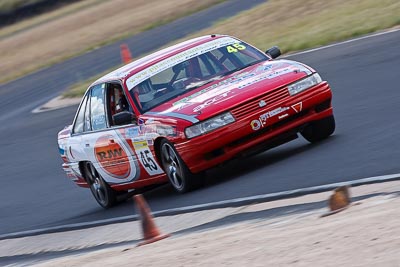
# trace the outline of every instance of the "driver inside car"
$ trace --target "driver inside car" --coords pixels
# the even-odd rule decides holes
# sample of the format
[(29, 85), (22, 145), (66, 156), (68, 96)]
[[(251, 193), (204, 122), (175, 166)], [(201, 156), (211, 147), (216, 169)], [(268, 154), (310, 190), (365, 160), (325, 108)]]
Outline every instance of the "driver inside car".
[(146, 105), (146, 103), (154, 99), (154, 96), (155, 92), (152, 87), (151, 83), (152, 82), (148, 79), (139, 84), (133, 88), (133, 92), (136, 99), (140, 105), (142, 107)]

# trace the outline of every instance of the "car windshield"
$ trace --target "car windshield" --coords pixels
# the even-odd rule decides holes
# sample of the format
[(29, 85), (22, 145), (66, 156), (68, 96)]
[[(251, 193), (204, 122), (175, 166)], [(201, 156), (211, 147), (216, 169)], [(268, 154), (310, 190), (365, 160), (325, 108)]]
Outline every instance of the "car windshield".
[[(135, 100), (143, 112), (147, 111), (170, 100), (197, 88), (221, 79), (222, 77), (269, 59), (266, 55), (248, 44), (231, 38), (224, 38), (230, 41), (226, 46), (223, 42), (219, 47), (215, 45), (209, 49), (202, 49), (206, 51), (202, 53), (197, 52), (185, 57), (178, 55), (176, 60), (172, 64), (168, 61), (162, 62), (158, 65), (154, 65), (148, 68), (145, 73), (140, 73), (135, 77), (128, 78), (127, 85), (137, 83), (129, 88), (133, 99)], [(146, 79), (139, 79), (143, 75)], [(164, 69), (162, 64), (167, 65)]]

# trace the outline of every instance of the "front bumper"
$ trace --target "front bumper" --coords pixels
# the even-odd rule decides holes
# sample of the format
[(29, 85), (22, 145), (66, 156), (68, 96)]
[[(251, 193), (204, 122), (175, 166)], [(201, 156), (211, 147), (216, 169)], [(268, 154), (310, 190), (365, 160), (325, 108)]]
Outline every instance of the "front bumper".
[(332, 94), (329, 85), (325, 82), (323, 82), (297, 95), (287, 98), (272, 105), (268, 105), (253, 112), (244, 115), (239, 118), (233, 123), (210, 133), (176, 144), (176, 148), (182, 158), (193, 173), (197, 173), (223, 163), (235, 157), (256, 153), (287, 142), (294, 139), (304, 126), (313, 121), (319, 120), (332, 115), (333, 111), (331, 105)]

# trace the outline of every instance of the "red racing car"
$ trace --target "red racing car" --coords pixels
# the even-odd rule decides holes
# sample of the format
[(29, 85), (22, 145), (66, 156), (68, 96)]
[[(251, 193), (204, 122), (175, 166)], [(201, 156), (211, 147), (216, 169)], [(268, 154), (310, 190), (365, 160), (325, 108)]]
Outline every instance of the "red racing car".
[(80, 186), (90, 188), (97, 201), (102, 207), (107, 208), (115, 204), (120, 196), (137, 189), (169, 181), (176, 191), (183, 193), (194, 189), (202, 184), (204, 171), (234, 158), (254, 154), (290, 141), (298, 137), (298, 133), (311, 142), (317, 142), (331, 135), (336, 128), (331, 103), (332, 94), (329, 86), (315, 70), (301, 63), (288, 60), (275, 60), (280, 54), (280, 50), (274, 46), (265, 53), (236, 38), (223, 35), (209, 35), (180, 43), (137, 60), (114, 71), (94, 82), (85, 93), (72, 124), (58, 134), (58, 145), (63, 161), (63, 168), (69, 177)]

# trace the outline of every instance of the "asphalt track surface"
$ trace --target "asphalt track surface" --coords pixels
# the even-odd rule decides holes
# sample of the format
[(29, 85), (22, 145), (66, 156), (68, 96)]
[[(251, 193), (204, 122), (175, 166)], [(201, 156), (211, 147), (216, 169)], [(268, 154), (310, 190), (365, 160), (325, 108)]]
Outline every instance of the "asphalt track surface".
[[(256, 195), (265, 194), (394, 173), (399, 173), (400, 143), (398, 139), (400, 128), (398, 116), (400, 112), (398, 85), (397, 81), (400, 63), (399, 45), (400, 41), (400, 31), (398, 31), (290, 57), (314, 67), (331, 84), (334, 95), (333, 105), (337, 123), (336, 135), (321, 143), (312, 145), (300, 138), (290, 143), (250, 158), (232, 162), (224, 167), (208, 172), (206, 187), (184, 195), (178, 195), (167, 185), (145, 194), (153, 211), (168, 209)], [(86, 222), (134, 214), (133, 203), (129, 201), (109, 210), (102, 210), (94, 200), (89, 190), (77, 188), (63, 173), (56, 143), (56, 133), (65, 125), (71, 122), (77, 106), (33, 115), (30, 111), (57, 94), (67, 85), (76, 81), (77, 76), (82, 75), (81, 68), (88, 72), (87, 61), (96, 56), (89, 54), (26, 77), (0, 87), (0, 146), (2, 153), (0, 164), (1, 193), (0, 198), (0, 234), (79, 222)], [(118, 52), (106, 47), (102, 55), (119, 61)], [(146, 33), (139, 40), (145, 44), (162, 37)], [(165, 36), (170, 37), (164, 28)]]

